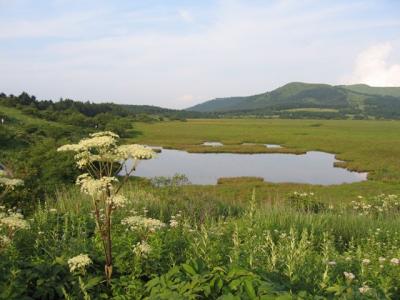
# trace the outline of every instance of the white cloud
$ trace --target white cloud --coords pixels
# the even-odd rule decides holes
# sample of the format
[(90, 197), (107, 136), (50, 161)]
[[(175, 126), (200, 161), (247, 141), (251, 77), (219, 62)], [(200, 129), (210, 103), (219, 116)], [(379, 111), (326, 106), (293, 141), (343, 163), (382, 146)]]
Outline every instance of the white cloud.
[(348, 83), (363, 83), (374, 86), (400, 86), (400, 64), (390, 64), (388, 60), (393, 48), (390, 43), (382, 43), (370, 47), (360, 53), (357, 58), (353, 72), (348, 80)]
[(191, 102), (193, 101), (195, 97), (193, 95), (189, 94), (185, 94), (181, 96), (177, 99), (184, 102)]
[(188, 10), (184, 9), (180, 9), (179, 11), (178, 9), (178, 14), (182, 20), (186, 21), (184, 22), (192, 23), (194, 21), (194, 17), (193, 16)]

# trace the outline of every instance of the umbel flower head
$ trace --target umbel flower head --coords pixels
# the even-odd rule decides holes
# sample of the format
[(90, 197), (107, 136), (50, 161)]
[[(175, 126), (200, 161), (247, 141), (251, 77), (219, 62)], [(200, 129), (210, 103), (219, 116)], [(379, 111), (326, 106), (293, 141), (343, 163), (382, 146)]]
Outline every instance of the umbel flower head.
[(15, 231), (21, 229), (28, 229), (29, 227), (29, 223), (25, 220), (23, 219), (23, 215), (19, 213), (11, 213), (13, 214), (5, 215), (4, 213), (3, 217), (0, 213), (0, 225), (2, 225), (6, 227), (11, 230)]
[(166, 224), (157, 219), (142, 217), (144, 216), (131, 216), (126, 218), (121, 221), (121, 224), (125, 225), (130, 230), (134, 231), (139, 229), (143, 229), (147, 230), (151, 232), (155, 232), (156, 230), (164, 228)]
[(0, 170), (0, 186), (13, 190), (15, 187), (24, 185), (23, 184), (23, 181), (19, 179), (11, 178), (7, 177), (7, 172), (3, 171), (5, 170)]
[(87, 254), (80, 254), (68, 260), (68, 264), (70, 269), (71, 274), (72, 273), (76, 271), (80, 271), (84, 272), (87, 266), (88, 266), (93, 263), (92, 262), (92, 261)]
[(78, 167), (82, 169), (87, 167), (96, 162), (120, 163), (128, 159), (142, 160), (153, 158), (155, 154), (151, 148), (141, 145), (135, 144), (118, 146), (117, 142), (120, 137), (116, 134), (109, 131), (100, 132), (91, 134), (89, 138), (83, 139), (78, 144), (69, 144), (59, 147), (57, 151), (69, 151), (76, 152), (75, 159)]
[(99, 197), (100, 196), (107, 191), (111, 191), (113, 188), (113, 183), (119, 182), (117, 181), (119, 180), (115, 177), (109, 177), (105, 176), (100, 178), (101, 179), (95, 179), (92, 177), (87, 173), (86, 173), (79, 176), (78, 177), (76, 181), (76, 184), (80, 186), (82, 192), (95, 198)]

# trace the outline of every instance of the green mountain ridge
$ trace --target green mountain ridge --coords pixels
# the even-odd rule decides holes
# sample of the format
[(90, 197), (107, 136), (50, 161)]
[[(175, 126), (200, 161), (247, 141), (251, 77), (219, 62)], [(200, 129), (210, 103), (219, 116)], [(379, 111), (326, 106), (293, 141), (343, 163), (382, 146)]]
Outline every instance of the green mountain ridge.
[(400, 87), (374, 87), (362, 84), (348, 85), (339, 85), (335, 86), (327, 84), (312, 83), (292, 82), (269, 92), (245, 97), (239, 97), (217, 98), (194, 106), (187, 109), (187, 111), (206, 112), (213, 113), (238, 115), (239, 114), (272, 115), (285, 116), (309, 114), (314, 115), (320, 114), (333, 117), (352, 117), (357, 116), (363, 118), (369, 117), (382, 118), (400, 118)]

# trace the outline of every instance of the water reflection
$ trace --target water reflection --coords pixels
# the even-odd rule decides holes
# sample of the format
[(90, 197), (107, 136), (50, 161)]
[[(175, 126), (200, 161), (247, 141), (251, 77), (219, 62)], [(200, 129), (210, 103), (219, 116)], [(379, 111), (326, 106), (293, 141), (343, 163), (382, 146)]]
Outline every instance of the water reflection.
[[(264, 178), (265, 181), (280, 183), (285, 182), (319, 184), (325, 185), (347, 183), (363, 181), (367, 179), (367, 173), (362, 173), (354, 172), (341, 168), (334, 167), (335, 158), (333, 154), (315, 151), (311, 151), (301, 155), (273, 153), (255, 154), (198, 153), (189, 153), (184, 151), (163, 149), (161, 153), (157, 154), (157, 158), (146, 161), (141, 161), (137, 167), (135, 175), (151, 178), (158, 176), (172, 176), (177, 173), (186, 175), (193, 184), (216, 184), (219, 177), (225, 177), (255, 176)], [(128, 168), (132, 162), (128, 162)]]

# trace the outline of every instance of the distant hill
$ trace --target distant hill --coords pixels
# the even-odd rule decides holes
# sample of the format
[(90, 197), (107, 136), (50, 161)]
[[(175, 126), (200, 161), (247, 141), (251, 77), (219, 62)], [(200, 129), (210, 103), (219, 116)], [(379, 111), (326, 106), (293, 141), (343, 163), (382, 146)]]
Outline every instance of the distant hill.
[(315, 84), (296, 82), (292, 82), (272, 91), (252, 96), (241, 97), (217, 98), (186, 109), (190, 111), (216, 113), (223, 115), (260, 115), (284, 117), (298, 117), (345, 118), (400, 118), (400, 87), (373, 87), (363, 84), (334, 86), (326, 84)]
[(346, 89), (352, 91), (365, 94), (387, 96), (400, 97), (400, 87), (374, 87), (364, 84), (356, 84), (352, 85), (345, 85), (339, 86)]

